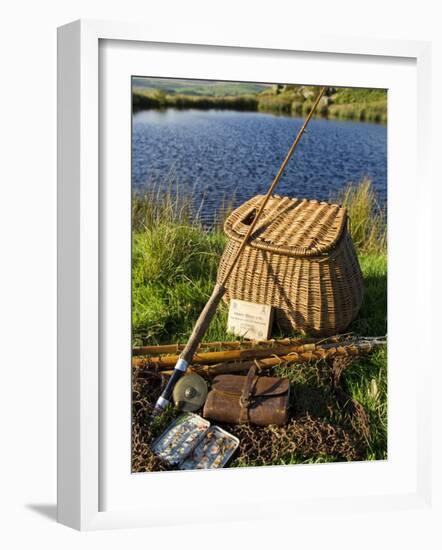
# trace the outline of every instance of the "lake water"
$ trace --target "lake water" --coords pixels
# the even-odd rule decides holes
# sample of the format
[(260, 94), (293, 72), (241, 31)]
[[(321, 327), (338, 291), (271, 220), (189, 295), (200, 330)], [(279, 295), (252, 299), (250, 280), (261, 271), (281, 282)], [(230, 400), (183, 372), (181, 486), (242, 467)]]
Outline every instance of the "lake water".
[[(179, 110), (169, 109), (165, 111), (138, 111), (133, 117), (132, 165), (132, 183), (134, 190), (147, 190), (154, 185), (176, 182), (194, 195), (196, 205), (204, 198), (203, 218), (210, 220), (226, 200), (238, 205), (254, 195), (266, 192), (304, 119), (255, 112)], [(350, 181), (357, 182), (365, 176), (370, 177), (378, 194), (380, 204), (385, 208), (387, 193), (387, 127), (379, 124), (317, 119), (312, 119), (277, 188), (276, 194), (322, 200), (328, 200)]]

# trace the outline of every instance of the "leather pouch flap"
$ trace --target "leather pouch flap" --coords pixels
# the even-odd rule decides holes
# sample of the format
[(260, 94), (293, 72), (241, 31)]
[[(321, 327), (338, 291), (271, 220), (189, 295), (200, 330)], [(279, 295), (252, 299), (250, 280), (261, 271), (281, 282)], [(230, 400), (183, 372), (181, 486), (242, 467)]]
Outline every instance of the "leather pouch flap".
[[(258, 397), (270, 397), (283, 395), (287, 393), (289, 388), (289, 383), (288, 379), (262, 376), (258, 378), (254, 387), (253, 396)], [(228, 394), (240, 397), (246, 377), (244, 376), (232, 375), (219, 375), (215, 377), (212, 383), (212, 390), (219, 391)]]

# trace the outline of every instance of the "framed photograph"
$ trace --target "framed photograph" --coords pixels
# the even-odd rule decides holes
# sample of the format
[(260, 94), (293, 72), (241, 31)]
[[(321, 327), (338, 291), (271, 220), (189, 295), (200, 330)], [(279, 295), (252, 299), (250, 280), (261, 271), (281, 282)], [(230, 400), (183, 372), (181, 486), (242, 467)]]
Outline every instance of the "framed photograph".
[[(423, 386), (431, 362), (422, 360), (419, 380), (414, 375), (416, 363), (403, 341), (415, 319), (430, 339), (428, 274), (431, 269), (426, 210), (432, 196), (426, 168), (430, 110), (426, 85), (430, 77), (429, 47), (427, 43), (335, 38), (308, 40), (300, 36), (275, 43), (200, 44), (186, 36), (160, 37), (137, 25), (79, 21), (60, 27), (58, 38), (58, 259), (59, 304), (58, 347), (58, 521), (80, 530), (271, 517), (324, 510), (338, 502), (341, 508), (369, 510), (425, 507), (431, 497), (429, 406)], [(171, 516), (170, 508), (177, 495), (185, 495), (186, 506)]]

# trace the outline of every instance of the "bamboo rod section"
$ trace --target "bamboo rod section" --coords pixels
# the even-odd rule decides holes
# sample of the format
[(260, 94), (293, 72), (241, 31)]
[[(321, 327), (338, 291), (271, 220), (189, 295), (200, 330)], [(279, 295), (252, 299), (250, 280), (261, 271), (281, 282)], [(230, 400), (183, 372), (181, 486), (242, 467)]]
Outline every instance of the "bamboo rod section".
[[(208, 352), (195, 355), (193, 365), (192, 372), (204, 373), (210, 376), (217, 374), (241, 371), (248, 368), (253, 364), (257, 364), (261, 368), (268, 368), (283, 363), (293, 363), (324, 359), (338, 355), (357, 355), (367, 353), (378, 347), (386, 344), (386, 338), (365, 338), (363, 339), (354, 339), (342, 342), (326, 343), (317, 342), (291, 346), (253, 350), (232, 350), (217, 352)], [(176, 360), (176, 356), (167, 356), (163, 357), (147, 358), (133, 357), (132, 366), (136, 368), (154, 368), (158, 371), (162, 371), (166, 374), (171, 374), (170, 367), (174, 365)]]
[[(221, 351), (196, 353), (193, 358), (192, 364), (211, 364), (223, 362), (242, 361), (267, 357), (270, 355), (283, 355), (295, 352), (304, 352), (314, 349), (318, 344), (313, 342), (304, 344), (280, 346), (260, 349), (223, 350)], [(144, 366), (149, 363), (156, 365), (159, 370), (175, 365), (179, 357), (178, 355), (166, 355), (146, 358), (133, 357), (132, 362), (133, 367)]]
[[(341, 356), (354, 356), (365, 355), (386, 344), (386, 341), (382, 339), (377, 339), (372, 341), (366, 341), (358, 343), (352, 343), (348, 345), (331, 345), (324, 348), (318, 348), (299, 352), (295, 352), (282, 356), (276, 356), (248, 361), (230, 363), (226, 362), (214, 365), (199, 365), (189, 369), (189, 373), (196, 373), (210, 377), (222, 374), (233, 374), (247, 371), (251, 366), (256, 365), (258, 370), (265, 370), (281, 364), (293, 365), (297, 363), (303, 363), (327, 359)], [(173, 371), (168, 370), (162, 373), (169, 376)]]
[[(294, 352), (306, 351), (311, 348), (308, 346), (315, 346), (315, 343), (309, 344), (271, 348), (258, 349), (228, 350), (212, 352), (204, 352), (196, 353), (193, 358), (192, 364), (205, 364), (207, 363), (214, 364), (222, 362), (241, 361), (266, 357), (270, 355), (282, 355)], [(150, 363), (156, 365), (160, 371), (162, 367), (174, 366), (180, 356), (174, 355), (161, 356), (145, 358), (134, 357), (132, 361), (133, 366), (143, 366)]]
[[(230, 341), (208, 342), (202, 342), (196, 351), (219, 349), (247, 349), (259, 347), (270, 347), (301, 344), (317, 341), (317, 339), (311, 338), (292, 338), (264, 340)], [(175, 344), (169, 344), (145, 346), (138, 346), (133, 348), (132, 353), (133, 356), (152, 356), (166, 354), (177, 354), (184, 349), (186, 344), (179, 343)]]

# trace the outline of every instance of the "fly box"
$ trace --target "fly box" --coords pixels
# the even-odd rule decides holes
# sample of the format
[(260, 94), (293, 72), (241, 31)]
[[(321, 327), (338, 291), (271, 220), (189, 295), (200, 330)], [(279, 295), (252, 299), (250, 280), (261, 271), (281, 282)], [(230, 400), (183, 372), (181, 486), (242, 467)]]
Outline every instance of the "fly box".
[(195, 469), (202, 469), (221, 468), (225, 466), (239, 445), (239, 439), (230, 434), (218, 426), (213, 426), (209, 428), (204, 436), (186, 459), (181, 463), (180, 468), (184, 470)]
[(225, 466), (239, 445), (239, 440), (218, 426), (210, 426), (210, 422), (193, 413), (185, 413), (175, 420), (152, 445), (152, 451), (169, 466), (177, 466), (180, 470), (221, 468)]
[(171, 466), (176, 466), (182, 462), (199, 442), (206, 432), (210, 425), (210, 422), (193, 413), (187, 413), (182, 415), (171, 424), (160, 437), (155, 440), (152, 446), (152, 451), (167, 464)]

